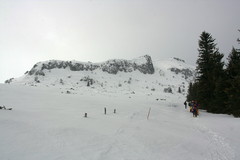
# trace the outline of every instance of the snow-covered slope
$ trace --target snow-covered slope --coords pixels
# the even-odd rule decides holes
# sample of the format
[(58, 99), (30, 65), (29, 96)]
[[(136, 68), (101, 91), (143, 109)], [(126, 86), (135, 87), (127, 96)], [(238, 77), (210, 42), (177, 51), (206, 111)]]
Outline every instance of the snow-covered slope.
[(60, 61), (54, 60), (37, 63), (31, 70), (25, 73), (25, 75), (19, 78), (7, 80), (6, 83), (27, 85), (29, 86), (56, 87), (60, 89), (62, 93), (78, 93), (79, 91), (92, 89), (95, 92), (120, 92), (133, 93), (139, 92), (148, 94), (152, 94), (154, 92), (163, 93), (165, 92), (175, 94), (185, 95), (187, 91), (187, 87), (189, 83), (193, 78), (194, 74), (194, 67), (185, 63), (184, 61), (177, 58), (171, 58), (167, 60), (159, 61), (152, 61), (151, 57), (147, 55), (131, 60), (111, 60), (101, 63), (93, 63), (89, 62), (87, 63), (75, 61)]
[[(98, 93), (91, 89), (87, 90), (78, 90), (78, 94), (61, 94), (58, 87), (31, 87), (31, 86), (0, 84), (0, 104), (14, 109), (12, 111), (6, 110), (0, 110), (0, 159), (3, 160), (115, 160), (239, 160), (240, 154), (240, 126), (239, 119), (226, 115), (217, 115), (206, 113), (200, 110), (200, 116), (195, 119), (183, 105), (183, 99), (172, 94), (165, 100), (157, 102), (156, 97), (162, 97), (155, 92), (151, 95), (145, 95), (140, 92), (133, 94), (121, 92), (115, 93), (107, 92), (103, 94)], [(103, 114), (105, 106), (107, 109), (107, 115)], [(149, 108), (151, 108), (149, 119), (147, 120)], [(84, 113), (88, 113), (88, 118), (84, 118)], [(116, 114), (113, 113), (114, 109), (117, 110)]]
[[(200, 117), (193, 118), (188, 109), (184, 108), (183, 104), (188, 83), (192, 80), (194, 67), (186, 64), (183, 60), (176, 58), (160, 61), (152, 61), (149, 56), (144, 56), (134, 60), (110, 60), (106, 62), (96, 64), (92, 63), (55, 61), (39, 62), (28, 72), (22, 77), (8, 80), (8, 84), (0, 84), (0, 105), (14, 110), (0, 110), (0, 160), (128, 160), (240, 160), (240, 126), (239, 119), (226, 115), (215, 115), (200, 111)], [(108, 110), (104, 115), (104, 108)], [(84, 118), (86, 112), (88, 117)]]

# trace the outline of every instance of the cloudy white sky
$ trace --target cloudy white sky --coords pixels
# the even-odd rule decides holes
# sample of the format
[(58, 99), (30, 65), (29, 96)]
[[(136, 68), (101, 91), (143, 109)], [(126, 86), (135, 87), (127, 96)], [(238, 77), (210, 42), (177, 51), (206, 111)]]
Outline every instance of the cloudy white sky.
[(72, 60), (98, 62), (116, 58), (119, 59), (132, 59), (147, 54), (151, 56), (153, 60), (159, 60), (172, 57), (178, 57), (191, 64), (195, 64), (198, 54), (197, 50), (199, 37), (202, 31), (206, 31), (212, 34), (218, 44), (219, 50), (227, 56), (233, 46), (240, 48), (236, 41), (240, 34), (236, 29), (240, 29), (240, 0), (0, 0), (0, 83), (9, 78), (21, 76), (37, 62), (53, 59), (62, 60)]

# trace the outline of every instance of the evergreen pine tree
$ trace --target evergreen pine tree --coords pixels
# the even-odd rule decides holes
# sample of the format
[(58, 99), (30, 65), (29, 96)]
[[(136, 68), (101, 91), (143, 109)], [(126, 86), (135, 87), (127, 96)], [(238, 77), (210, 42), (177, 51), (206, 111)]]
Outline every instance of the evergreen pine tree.
[(191, 101), (199, 99), (197, 98), (198, 96), (197, 95), (197, 91), (198, 83), (194, 83), (190, 82), (188, 90), (187, 101)]
[(223, 54), (220, 54), (214, 42), (215, 41), (209, 33), (203, 32), (200, 37), (199, 44), (199, 57), (197, 61), (197, 65), (196, 72), (197, 70), (197, 75), (196, 79), (194, 83), (190, 83), (188, 91), (187, 99), (188, 101), (193, 100), (197, 100), (201, 103), (201, 108), (206, 109), (210, 112), (219, 113), (223, 113), (232, 114), (236, 117), (240, 117), (240, 71), (240, 50), (233, 48), (228, 58), (228, 62), (226, 70), (223, 69), (224, 63), (222, 62)]
[(228, 85), (227, 86), (226, 80), (226, 76), (222, 76), (224, 77), (220, 77), (216, 80), (214, 94), (214, 98), (211, 102), (210, 112), (217, 113), (226, 113), (228, 114), (230, 110), (226, 107), (226, 102), (228, 98), (226, 93), (225, 91)]
[(231, 79), (232, 79), (238, 75), (240, 74), (239, 71), (240, 73), (240, 52), (238, 51), (237, 51), (234, 47), (229, 55), (228, 60), (227, 69), (226, 69), (228, 77)]
[(228, 108), (230, 113), (234, 115), (236, 117), (240, 117), (240, 96), (239, 98), (240, 92), (240, 52), (238, 52), (234, 47), (228, 58), (228, 63), (226, 71), (227, 73), (228, 78), (227, 82), (228, 86), (226, 90), (227, 96), (228, 94), (227, 108)]
[(187, 101), (192, 101), (193, 100), (192, 97), (192, 93), (193, 95), (192, 90), (192, 84), (193, 86), (192, 82), (190, 82), (188, 90), (187, 99)]
[(223, 64), (221, 61), (222, 57), (223, 59), (223, 54), (220, 54), (217, 48), (216, 49), (216, 44), (214, 43), (215, 39), (212, 38), (211, 34), (208, 33), (204, 31), (200, 36), (199, 45), (199, 54), (197, 62), (197, 69), (196, 67), (197, 73), (196, 82), (198, 87), (197, 94), (197, 98), (200, 104), (201, 104), (201, 108), (206, 109), (211, 112), (211, 102), (214, 98), (214, 91), (216, 86), (216, 82), (220, 75), (223, 71)]
[(211, 60), (212, 72), (210, 78), (210, 82), (213, 88), (213, 96), (209, 104), (210, 104), (208, 110), (209, 112), (220, 113), (224, 113), (225, 111), (225, 104), (226, 94), (224, 91), (226, 87), (225, 82), (225, 73), (223, 69), (224, 64), (222, 61), (222, 59), (224, 55), (217, 52), (216, 52), (211, 55)]

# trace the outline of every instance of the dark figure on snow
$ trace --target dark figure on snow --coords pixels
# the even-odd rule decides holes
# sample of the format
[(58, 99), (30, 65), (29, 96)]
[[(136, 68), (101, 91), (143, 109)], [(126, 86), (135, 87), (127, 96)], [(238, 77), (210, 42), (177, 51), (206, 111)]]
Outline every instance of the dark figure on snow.
[(189, 107), (191, 114), (193, 111), (193, 109), (194, 101), (190, 101), (189, 103)]
[(196, 101), (193, 103), (192, 114), (193, 112), (193, 117), (197, 117), (199, 114), (198, 108), (199, 106), (197, 102)]
[(187, 102), (186, 101), (184, 102), (185, 108), (186, 110), (187, 108)]

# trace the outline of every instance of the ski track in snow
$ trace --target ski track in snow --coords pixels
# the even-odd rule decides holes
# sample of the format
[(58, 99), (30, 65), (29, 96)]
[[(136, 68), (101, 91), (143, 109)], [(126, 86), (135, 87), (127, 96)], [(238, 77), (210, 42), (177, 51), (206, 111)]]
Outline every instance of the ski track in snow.
[(211, 130), (205, 126), (198, 124), (196, 124), (197, 128), (196, 129), (204, 135), (209, 142), (208, 146), (207, 147), (208, 150), (207, 157), (205, 160), (233, 160), (235, 159), (235, 155), (234, 151), (230, 146), (225, 140), (224, 138), (217, 133)]
[[(141, 113), (139, 112), (135, 112), (128, 117), (130, 121), (126, 124), (124, 124), (118, 128), (111, 138), (111, 142), (106, 145), (104, 150), (101, 153), (98, 158), (100, 160), (112, 160), (113, 156), (115, 160), (121, 160), (136, 159), (141, 160), (154, 159), (158, 159), (158, 158), (154, 156), (154, 155), (145, 145), (134, 138), (134, 134), (132, 130), (128, 130), (131, 125), (131, 121)], [(138, 130), (138, 126), (133, 126), (135, 127), (130, 127), (134, 130)], [(122, 155), (120, 156), (116, 156), (114, 157), (114, 155)], [(128, 140), (130, 137), (131, 141)], [(128, 151), (132, 150), (131, 151), (131, 152)]]

